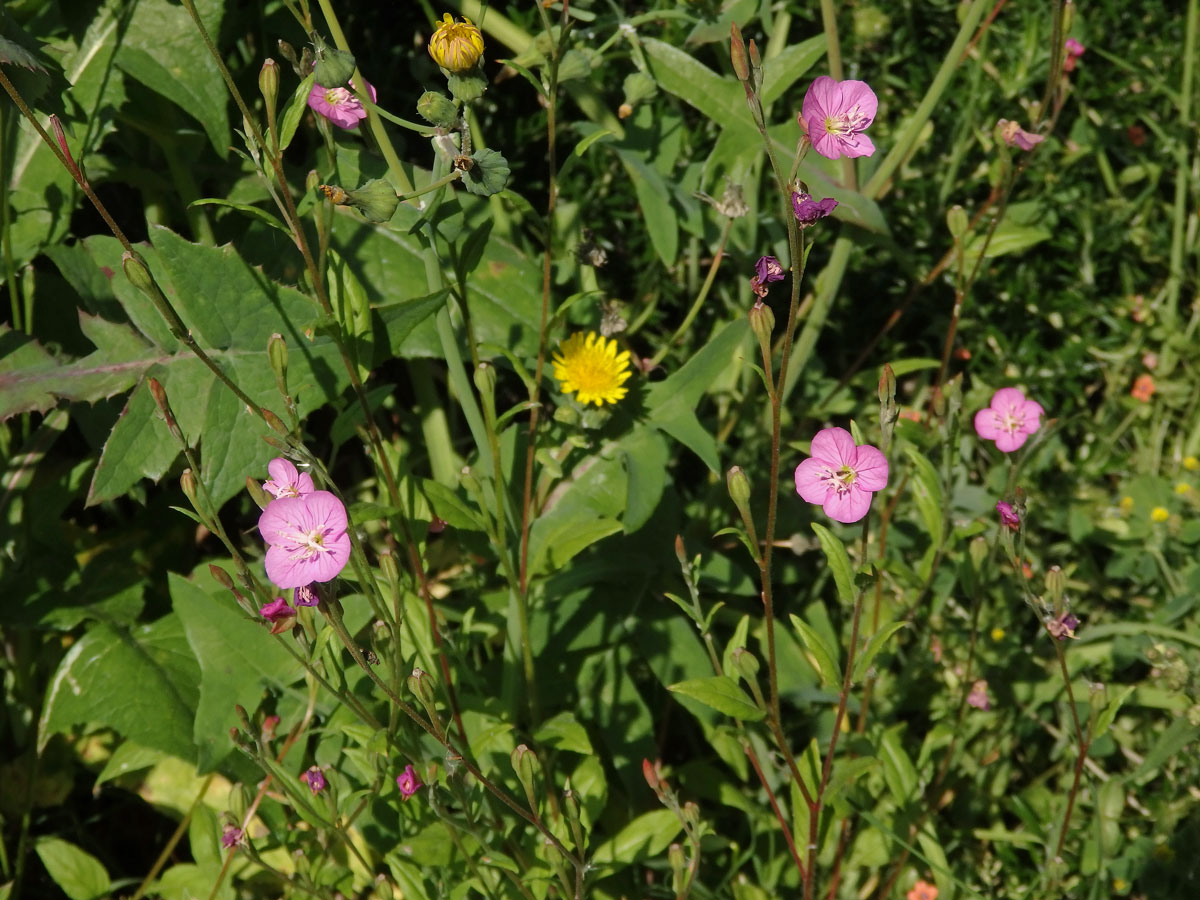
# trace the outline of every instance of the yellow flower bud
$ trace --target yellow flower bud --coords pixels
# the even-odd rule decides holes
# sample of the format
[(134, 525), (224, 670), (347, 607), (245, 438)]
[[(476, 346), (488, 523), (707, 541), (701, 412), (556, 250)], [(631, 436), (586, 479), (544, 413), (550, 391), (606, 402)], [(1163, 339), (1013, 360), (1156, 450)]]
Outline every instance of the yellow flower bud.
[(484, 44), (481, 31), (464, 16), (462, 22), (456, 22), (450, 13), (446, 13), (429, 40), (428, 49), (431, 56), (438, 65), (453, 73), (460, 74), (473, 69), (483, 54)]

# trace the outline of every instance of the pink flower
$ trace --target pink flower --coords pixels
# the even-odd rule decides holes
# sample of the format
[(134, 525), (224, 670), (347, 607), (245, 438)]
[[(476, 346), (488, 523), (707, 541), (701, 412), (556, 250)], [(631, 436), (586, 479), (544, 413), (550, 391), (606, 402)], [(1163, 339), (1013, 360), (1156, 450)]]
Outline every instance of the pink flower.
[(1020, 520), (1012, 505), (1002, 501), (996, 503), (996, 509), (999, 514), (1002, 526), (1007, 527), (1013, 531), (1019, 530), (1020, 524)]
[(998, 132), (1006, 145), (1011, 147), (1015, 146), (1024, 151), (1029, 151), (1044, 140), (1044, 136), (1024, 131), (1018, 122), (1002, 119), (997, 122)]
[(311, 493), (316, 489), (310, 475), (306, 473), (299, 473), (296, 467), (289, 461), (283, 458), (275, 458), (268, 465), (268, 470), (271, 478), (262, 485), (263, 489), (276, 498), (288, 496), (293, 497)]
[[(333, 88), (326, 88), (314, 83), (307, 100), (309, 107), (343, 129), (350, 129), (356, 127), (359, 121), (367, 117), (367, 113), (361, 103), (352, 92), (343, 87)], [(376, 99), (376, 91), (370, 83), (365, 84), (373, 103)]]
[(267, 620), (273, 622), (280, 621), (291, 617), (295, 615), (295, 610), (289, 606), (284, 597), (276, 597), (273, 601), (261, 607), (259, 613)]
[(1063, 62), (1063, 70), (1067, 72), (1073, 71), (1076, 66), (1077, 61), (1084, 53), (1086, 49), (1079, 41), (1073, 38), (1067, 38), (1064, 44), (1066, 55)]
[(404, 800), (406, 800), (418, 791), (423, 785), (419, 780), (412, 765), (408, 764), (401, 775), (397, 776), (396, 782)]
[(810, 86), (804, 99), (800, 116), (801, 124), (817, 152), (827, 158), (871, 156), (876, 151), (871, 139), (863, 133), (871, 124), (877, 111), (878, 103), (876, 95), (865, 82), (853, 80), (837, 81), (828, 76), (819, 76)]
[(967, 703), (973, 707), (985, 711), (990, 710), (990, 700), (987, 689), (987, 681), (981, 679), (974, 682), (967, 698)]
[(839, 427), (822, 429), (811, 441), (811, 457), (800, 463), (795, 472), (796, 490), (805, 501), (822, 505), (827, 515), (836, 521), (850, 523), (861, 520), (868, 511), (873, 493), (886, 487), (888, 479), (888, 463), (883, 453), (875, 447), (867, 445), (857, 446), (848, 431)]
[(225, 849), (232, 849), (241, 844), (245, 843), (245, 839), (243, 830), (231, 824), (226, 824), (223, 829), (220, 840), (221, 846)]
[(981, 438), (995, 441), (997, 448), (1003, 452), (1013, 452), (1022, 446), (1028, 437), (1040, 428), (1039, 417), (1045, 413), (1040, 404), (1026, 398), (1020, 390), (1013, 388), (1003, 388), (994, 393), (990, 407), (978, 411), (974, 418), (974, 428)]
[(344, 506), (331, 492), (315, 491), (304, 496), (279, 498), (270, 502), (260, 517), (258, 525), (260, 532), (269, 545), (265, 559), (266, 572), (271, 581), (282, 588), (293, 588), (331, 580), (344, 568), (350, 555), (351, 545), (347, 530), (347, 518)]
[(314, 795), (323, 790), (327, 785), (326, 779), (320, 768), (315, 765), (306, 770), (299, 778), (307, 784)]
[(809, 227), (821, 218), (828, 216), (839, 203), (831, 197), (816, 202), (808, 193), (793, 192), (792, 197), (793, 210), (801, 228)]

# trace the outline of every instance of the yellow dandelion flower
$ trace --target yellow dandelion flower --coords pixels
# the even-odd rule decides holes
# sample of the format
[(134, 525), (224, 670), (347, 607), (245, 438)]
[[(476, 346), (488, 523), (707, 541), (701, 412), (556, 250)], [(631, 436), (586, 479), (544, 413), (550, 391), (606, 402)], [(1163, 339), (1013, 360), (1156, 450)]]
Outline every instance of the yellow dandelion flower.
[(464, 16), (462, 22), (456, 22), (451, 14), (446, 12), (428, 42), (428, 50), (431, 56), (438, 65), (453, 73), (460, 74), (471, 70), (483, 55), (484, 45), (481, 31)]
[(1184, 468), (1190, 471), (1195, 471), (1200, 469), (1200, 459), (1194, 456), (1189, 455), (1183, 459), (1183, 464)]
[(1006, 632), (1002, 627), (994, 627), (991, 632), (991, 637), (993, 641), (998, 642), (1004, 639)]
[(630, 377), (630, 353), (626, 351), (619, 353), (616, 341), (607, 340), (593, 332), (576, 332), (562, 343), (552, 359), (555, 376), (564, 392), (577, 392), (577, 400), (583, 404), (594, 403), (599, 406), (608, 403), (615, 403), (626, 395), (628, 389), (621, 385)]
[(1174, 490), (1176, 494), (1183, 495), (1188, 494), (1191, 490), (1191, 485), (1181, 482), (1176, 484)]
[(1169, 518), (1169, 512), (1165, 507), (1157, 506), (1151, 510), (1150, 517), (1153, 522), (1160, 523), (1167, 521)]
[(1126, 514), (1133, 510), (1134, 503), (1134, 499), (1130, 496), (1123, 496), (1119, 502), (1119, 506), (1122, 512)]

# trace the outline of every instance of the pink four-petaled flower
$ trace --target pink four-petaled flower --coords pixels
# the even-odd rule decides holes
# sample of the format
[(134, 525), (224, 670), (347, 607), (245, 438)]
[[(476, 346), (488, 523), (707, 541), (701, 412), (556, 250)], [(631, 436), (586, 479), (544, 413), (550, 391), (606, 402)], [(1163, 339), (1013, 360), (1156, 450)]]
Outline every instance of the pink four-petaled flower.
[(316, 489), (309, 473), (300, 473), (291, 462), (283, 458), (275, 458), (268, 465), (268, 471), (271, 478), (262, 485), (263, 489), (274, 497), (297, 496), (311, 493)]
[(878, 102), (876, 95), (865, 82), (853, 80), (837, 81), (828, 76), (819, 76), (810, 86), (803, 101), (800, 119), (816, 152), (829, 159), (869, 156), (875, 152), (873, 141), (863, 133), (871, 124), (877, 112)]
[[(362, 104), (352, 92), (343, 87), (326, 88), (314, 83), (307, 100), (309, 107), (343, 129), (350, 129), (356, 127), (359, 121), (367, 117), (367, 113)], [(372, 102), (376, 101), (376, 91), (370, 83), (365, 83)]]
[(974, 426), (979, 437), (996, 442), (997, 449), (1007, 453), (1019, 449), (1026, 441), (1028, 437), (1040, 428), (1040, 417), (1045, 412), (1040, 404), (1026, 398), (1022, 392), (1015, 388), (1002, 388), (993, 395), (990, 406), (977, 412), (974, 418)]
[(261, 514), (259, 522), (260, 533), (269, 545), (265, 559), (266, 572), (271, 581), (282, 588), (295, 588), (332, 580), (345, 567), (352, 547), (347, 532), (348, 522), (344, 506), (331, 492), (316, 491), (302, 496), (285, 496), (272, 501)]
[(811, 457), (800, 463), (795, 472), (796, 490), (805, 501), (822, 505), (827, 515), (836, 521), (847, 523), (859, 521), (868, 511), (873, 493), (886, 487), (888, 479), (888, 464), (883, 452), (870, 445), (856, 445), (850, 433), (838, 426), (821, 430), (811, 441)]

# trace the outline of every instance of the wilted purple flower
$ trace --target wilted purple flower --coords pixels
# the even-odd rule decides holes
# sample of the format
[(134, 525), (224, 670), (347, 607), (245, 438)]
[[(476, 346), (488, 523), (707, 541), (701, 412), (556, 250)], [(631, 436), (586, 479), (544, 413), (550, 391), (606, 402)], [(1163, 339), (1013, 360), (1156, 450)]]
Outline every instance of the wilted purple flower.
[(221, 846), (225, 849), (232, 849), (240, 844), (244, 843), (244, 834), (243, 830), (231, 824), (226, 824), (223, 829), (220, 839)]
[(800, 192), (793, 192), (792, 197), (793, 212), (802, 228), (809, 227), (820, 219), (829, 215), (838, 204), (833, 198), (826, 198), (816, 202), (809, 194)]
[(863, 133), (871, 124), (877, 111), (878, 103), (876, 95), (865, 82), (853, 80), (837, 81), (828, 76), (819, 76), (810, 86), (803, 101), (800, 121), (817, 153), (829, 159), (869, 156), (874, 153), (875, 148), (870, 138)]
[(1005, 144), (1011, 147), (1015, 146), (1024, 151), (1029, 151), (1044, 140), (1044, 136), (1028, 132), (1022, 129), (1019, 122), (1002, 119), (997, 122), (997, 129)]
[(300, 776), (300, 780), (304, 781), (310, 788), (313, 794), (317, 794), (327, 786), (326, 778), (320, 768), (314, 765), (307, 770)]
[(311, 493), (316, 489), (309, 473), (300, 473), (294, 464), (283, 458), (275, 458), (268, 465), (268, 470), (271, 478), (262, 485), (263, 489), (274, 497), (293, 497)]
[(981, 679), (974, 682), (967, 698), (967, 703), (973, 707), (985, 711), (990, 709), (990, 700), (988, 694), (986, 680)]
[(295, 615), (295, 610), (289, 606), (284, 597), (276, 597), (274, 600), (260, 608), (259, 612), (267, 621), (275, 622), (287, 619)]
[(1013, 506), (1005, 502), (1001, 501), (996, 504), (996, 509), (999, 514), (1002, 526), (1006, 527), (1013, 531), (1019, 530), (1020, 524), (1020, 519)]
[(332, 580), (345, 567), (352, 547), (347, 532), (348, 521), (344, 506), (331, 492), (315, 491), (302, 496), (279, 498), (270, 502), (261, 514), (258, 527), (269, 546), (265, 559), (266, 572), (271, 581), (282, 588), (294, 588)]
[(412, 765), (408, 764), (401, 775), (397, 776), (396, 782), (404, 800), (406, 800), (418, 791), (423, 785), (420, 781)]
[(1080, 622), (1078, 618), (1069, 612), (1065, 611), (1056, 618), (1050, 619), (1046, 624), (1047, 629), (1053, 637), (1060, 641), (1075, 637), (1075, 629), (1079, 626)]
[(761, 298), (766, 296), (768, 289), (765, 285), (783, 280), (786, 276), (786, 272), (777, 258), (770, 256), (762, 256), (755, 265), (756, 274), (751, 280), (751, 285), (755, 294)]

